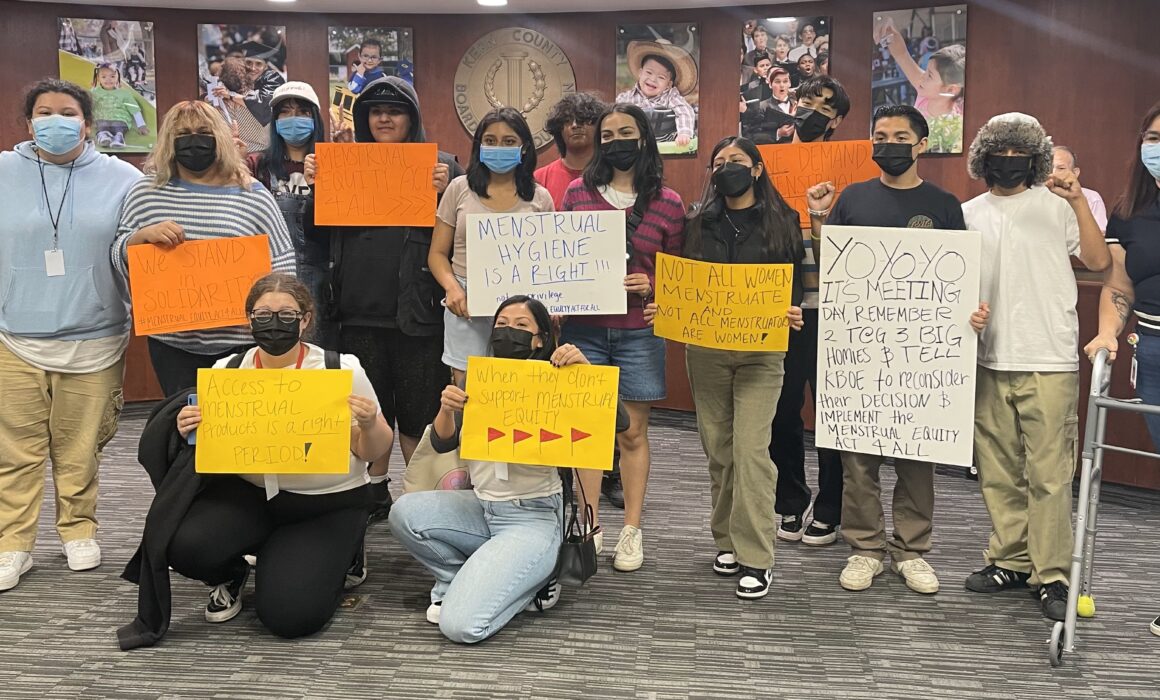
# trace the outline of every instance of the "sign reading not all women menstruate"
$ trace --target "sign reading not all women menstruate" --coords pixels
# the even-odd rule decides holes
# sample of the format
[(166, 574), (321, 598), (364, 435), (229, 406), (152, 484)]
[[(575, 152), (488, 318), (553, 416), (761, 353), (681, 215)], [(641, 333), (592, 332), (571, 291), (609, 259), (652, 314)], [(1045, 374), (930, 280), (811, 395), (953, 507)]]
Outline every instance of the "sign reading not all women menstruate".
[(980, 238), (976, 232), (833, 226), (823, 228), (821, 259), (816, 443), (819, 447), (965, 466), (972, 464), (977, 337), (968, 320), (979, 303)]
[(594, 211), (469, 215), (467, 223), (468, 311), (473, 316), (491, 316), (500, 302), (511, 296), (522, 294), (541, 300), (553, 315), (623, 314), (627, 312), (627, 297), (624, 290), (626, 271), (626, 219), (623, 211)]

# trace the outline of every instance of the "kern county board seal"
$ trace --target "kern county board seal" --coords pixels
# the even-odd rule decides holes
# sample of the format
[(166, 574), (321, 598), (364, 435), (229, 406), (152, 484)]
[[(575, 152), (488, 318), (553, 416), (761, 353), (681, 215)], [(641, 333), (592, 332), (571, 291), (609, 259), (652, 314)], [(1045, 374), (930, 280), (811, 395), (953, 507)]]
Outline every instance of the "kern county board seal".
[(510, 106), (519, 110), (527, 120), (537, 149), (551, 143), (553, 139), (543, 128), (548, 111), (561, 97), (576, 92), (575, 75), (570, 61), (558, 45), (539, 32), (522, 27), (511, 27), (494, 31), (482, 37), (467, 50), (456, 71), (454, 82), (455, 108), (461, 122), (470, 134), (474, 134), (480, 120), (493, 109)]

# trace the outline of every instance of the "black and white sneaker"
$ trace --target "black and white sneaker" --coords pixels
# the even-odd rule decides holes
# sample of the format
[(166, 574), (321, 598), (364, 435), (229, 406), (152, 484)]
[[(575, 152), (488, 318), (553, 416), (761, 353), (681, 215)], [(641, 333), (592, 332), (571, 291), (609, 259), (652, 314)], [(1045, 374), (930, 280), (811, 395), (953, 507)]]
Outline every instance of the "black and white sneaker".
[(368, 576), (366, 562), (366, 543), (364, 538), (363, 542), (361, 543), (353, 561), (345, 576), (344, 589), (349, 591), (365, 582)]
[(966, 589), (974, 592), (985, 593), (997, 593), (1009, 589), (1026, 587), (1029, 578), (1029, 574), (1003, 568), (991, 563), (983, 569), (975, 572), (968, 576), (965, 582)]
[(772, 577), (772, 569), (760, 570), (740, 565), (740, 578), (737, 585), (736, 592), (737, 597), (744, 599), (759, 599), (767, 596)]
[(250, 573), (250, 565), (245, 565), (243, 570), (239, 577), (229, 582), (216, 585), (212, 588), (205, 611), (205, 618), (208, 623), (222, 623), (232, 619), (238, 615), (242, 608), (242, 593)]
[(741, 568), (733, 552), (722, 551), (714, 558), (713, 568), (714, 572), (723, 576), (731, 576), (737, 574)]
[(1039, 587), (1038, 591), (1043, 614), (1046, 618), (1057, 621), (1064, 621), (1066, 616), (1069, 588), (1063, 581), (1056, 581)]
[(368, 518), (368, 524), (377, 522), (382, 520), (386, 520), (392, 507), (393, 501), (389, 488), (390, 478), (376, 483), (370, 483), (369, 488), (371, 493), (372, 503)]
[(776, 534), (777, 538), (785, 541), (796, 542), (801, 540), (803, 536), (803, 520), (801, 516), (795, 515), (783, 516)]
[(803, 544), (810, 546), (826, 546), (834, 543), (838, 537), (837, 526), (828, 524), (817, 520), (812, 520), (810, 525), (806, 527), (801, 540)]
[(556, 577), (553, 576), (542, 588), (538, 590), (532, 600), (525, 608), (525, 612), (530, 612), (537, 611), (544, 612), (555, 606), (559, 601), (561, 593), (561, 587)]
[(1150, 629), (1151, 633), (1157, 636), (1160, 636), (1160, 616), (1159, 616), (1150, 623)]

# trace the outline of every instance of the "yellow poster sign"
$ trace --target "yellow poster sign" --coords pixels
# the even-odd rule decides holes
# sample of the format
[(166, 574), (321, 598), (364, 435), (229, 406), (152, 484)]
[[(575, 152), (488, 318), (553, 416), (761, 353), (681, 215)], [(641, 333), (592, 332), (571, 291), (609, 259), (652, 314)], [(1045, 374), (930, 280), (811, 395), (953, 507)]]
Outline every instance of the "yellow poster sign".
[(202, 421), (197, 430), (195, 468), (200, 473), (337, 474), (349, 471), (351, 415), (348, 399), (352, 392), (353, 374), (348, 370), (204, 369), (199, 369), (197, 385), (197, 403), (201, 407)]
[(468, 396), (461, 435), (461, 455), (462, 459), (535, 465), (610, 470), (612, 466), (618, 393), (619, 367), (572, 365), (559, 369), (544, 361), (516, 360), (469, 356), (465, 391)]
[(658, 310), (653, 329), (657, 336), (699, 347), (747, 351), (787, 351), (789, 324), (786, 314), (791, 302), (793, 266), (788, 264), (724, 264), (696, 261), (658, 253), (656, 257), (657, 275), (656, 301)]

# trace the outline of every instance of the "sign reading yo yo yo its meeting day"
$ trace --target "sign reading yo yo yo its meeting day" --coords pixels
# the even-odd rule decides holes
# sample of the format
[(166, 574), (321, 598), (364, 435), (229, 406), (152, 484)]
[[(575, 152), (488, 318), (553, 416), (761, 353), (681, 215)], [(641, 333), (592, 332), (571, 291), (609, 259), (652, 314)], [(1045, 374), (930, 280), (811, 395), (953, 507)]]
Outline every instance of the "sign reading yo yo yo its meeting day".
[(475, 42), (463, 56), (455, 74), (453, 91), (455, 111), (468, 134), (474, 134), (480, 120), (493, 109), (506, 106), (518, 109), (528, 122), (537, 149), (552, 143), (553, 137), (543, 128), (549, 110), (561, 97), (576, 92), (576, 78), (570, 61), (556, 42), (535, 30), (521, 27), (509, 27), (488, 33)]

